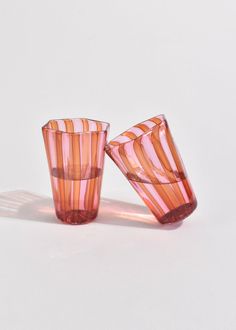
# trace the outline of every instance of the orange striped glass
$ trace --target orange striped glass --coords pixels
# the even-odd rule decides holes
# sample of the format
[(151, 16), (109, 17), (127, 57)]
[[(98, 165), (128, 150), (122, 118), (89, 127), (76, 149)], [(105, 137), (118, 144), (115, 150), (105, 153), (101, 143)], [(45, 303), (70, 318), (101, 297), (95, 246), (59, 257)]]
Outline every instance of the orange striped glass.
[(109, 127), (108, 123), (87, 119), (68, 119), (50, 120), (42, 129), (47, 156), (50, 174), (54, 203), (57, 217), (66, 223), (73, 224), (80, 224), (90, 222), (97, 216), (99, 204), (105, 152), (104, 149)]
[(152, 118), (134, 126), (123, 133), (108, 143), (105, 148), (107, 153), (120, 169), (157, 219), (162, 224), (175, 222), (183, 219), (190, 215), (197, 206), (197, 202), (179, 154), (174, 143), (166, 120), (163, 114)]

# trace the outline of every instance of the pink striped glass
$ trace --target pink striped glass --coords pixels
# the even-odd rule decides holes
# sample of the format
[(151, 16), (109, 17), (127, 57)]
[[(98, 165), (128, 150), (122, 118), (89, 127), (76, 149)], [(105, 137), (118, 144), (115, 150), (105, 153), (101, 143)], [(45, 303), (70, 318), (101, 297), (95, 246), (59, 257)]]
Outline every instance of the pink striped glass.
[(191, 214), (197, 206), (197, 202), (194, 193), (192, 189), (183, 164), (172, 137), (166, 120), (163, 114), (152, 118), (134, 126), (123, 133), (108, 143), (105, 148), (107, 153), (120, 169), (140, 196), (159, 222), (163, 224), (170, 223), (182, 220)]
[(98, 211), (103, 171), (106, 139), (109, 127), (108, 123), (87, 119), (68, 119), (50, 120), (47, 124), (42, 127), (50, 174), (54, 203), (57, 217), (66, 223), (73, 224), (80, 224), (89, 222), (96, 218)]

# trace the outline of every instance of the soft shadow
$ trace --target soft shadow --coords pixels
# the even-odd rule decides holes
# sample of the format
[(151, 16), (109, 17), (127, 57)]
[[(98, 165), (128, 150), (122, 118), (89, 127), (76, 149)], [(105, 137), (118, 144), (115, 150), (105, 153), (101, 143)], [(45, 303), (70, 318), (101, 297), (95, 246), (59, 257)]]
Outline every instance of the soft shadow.
[[(0, 217), (21, 219), (49, 223), (64, 224), (58, 220), (55, 215), (53, 202), (51, 198), (35, 194), (31, 192), (20, 190), (12, 191), (0, 193)], [(150, 214), (147, 208), (143, 206), (116, 200), (102, 198), (99, 211), (99, 215), (94, 222), (109, 225), (124, 226), (155, 229), (170, 230), (176, 229), (182, 224), (181, 222), (174, 224), (166, 225), (162, 225), (157, 222), (152, 214)]]
[(15, 190), (17, 191), (12, 191), (0, 193), (0, 217), (15, 218), (19, 219), (50, 223), (60, 224), (54, 213), (54, 208), (52, 199), (44, 196), (38, 195), (34, 193), (26, 191), (20, 190)]
[(167, 224), (163, 225), (158, 222), (145, 206), (129, 203), (112, 199), (102, 198), (98, 217), (96, 218), (95, 222), (110, 225), (123, 226), (134, 227), (155, 229), (164, 230), (173, 230), (181, 226), (182, 222), (175, 223), (171, 224)]

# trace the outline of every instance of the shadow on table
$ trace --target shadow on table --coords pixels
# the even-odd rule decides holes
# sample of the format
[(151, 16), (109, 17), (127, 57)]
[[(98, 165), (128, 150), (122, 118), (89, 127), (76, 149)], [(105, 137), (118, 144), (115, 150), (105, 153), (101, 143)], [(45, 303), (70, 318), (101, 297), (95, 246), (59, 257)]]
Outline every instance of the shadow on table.
[[(52, 199), (47, 197), (38, 195), (27, 191), (19, 190), (14, 191), (4, 192), (0, 193), (0, 217), (14, 218), (48, 223), (63, 224), (56, 217), (54, 211), (54, 207)], [(169, 225), (162, 225), (157, 222), (152, 214), (150, 214), (147, 208), (143, 206), (116, 200), (102, 198), (99, 211), (99, 214), (95, 221), (97, 223), (111, 225), (135, 227), (156, 229), (171, 230), (178, 228), (181, 224), (181, 222)]]

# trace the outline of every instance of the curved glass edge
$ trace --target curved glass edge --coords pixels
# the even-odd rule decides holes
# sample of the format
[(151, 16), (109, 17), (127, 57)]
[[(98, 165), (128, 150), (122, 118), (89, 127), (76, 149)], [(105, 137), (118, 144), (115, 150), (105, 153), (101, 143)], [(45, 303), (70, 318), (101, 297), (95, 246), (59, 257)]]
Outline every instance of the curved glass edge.
[[(41, 127), (42, 131), (46, 131), (53, 132), (57, 134), (80, 135), (86, 134), (101, 133), (108, 133), (110, 128), (110, 123), (93, 119), (87, 118), (81, 117), (83, 118), (76, 117), (78, 118), (67, 118), (51, 119), (45, 124)], [(67, 132), (59, 129), (55, 129), (48, 127), (50, 123), (50, 122), (55, 121), (59, 121), (59, 120), (63, 121), (68, 120), (86, 120), (91, 121), (95, 123), (100, 123), (105, 125), (105, 128), (101, 130), (90, 130), (83, 132), (82, 131), (76, 132)]]
[[(110, 151), (114, 148), (116, 148), (122, 145), (127, 144), (139, 139), (143, 136), (148, 134), (153, 131), (157, 127), (164, 124), (168, 127), (168, 124), (166, 118), (164, 114), (159, 114), (161, 115), (154, 116), (150, 118), (132, 126), (128, 129), (124, 131), (108, 142), (105, 147), (105, 150), (109, 156)], [(139, 125), (145, 124), (146, 122), (154, 120), (154, 119), (158, 119), (161, 121), (158, 123), (156, 123), (151, 127), (144, 132), (139, 135), (135, 138), (131, 139), (127, 141), (121, 142), (116, 141), (118, 138), (123, 136), (132, 129), (138, 126)]]

